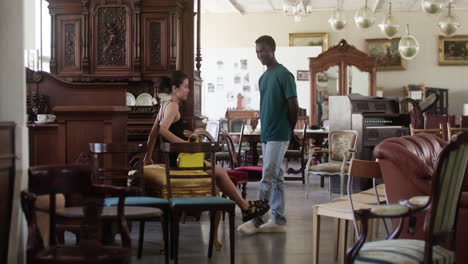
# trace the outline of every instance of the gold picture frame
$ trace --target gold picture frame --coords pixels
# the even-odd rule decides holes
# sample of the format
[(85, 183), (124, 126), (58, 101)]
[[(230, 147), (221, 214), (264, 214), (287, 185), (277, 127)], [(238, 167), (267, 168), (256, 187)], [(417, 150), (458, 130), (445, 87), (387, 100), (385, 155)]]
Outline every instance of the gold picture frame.
[(439, 36), (439, 65), (468, 65), (468, 35), (458, 35), (460, 36), (447, 37)]
[(290, 33), (289, 36), (289, 46), (322, 46), (322, 52), (326, 51), (328, 48), (328, 33)]
[(398, 50), (400, 38), (386, 39), (388, 38), (380, 38), (378, 39), (366, 39), (366, 50), (368, 55), (372, 56), (377, 58), (377, 64), (376, 71), (387, 71), (406, 70), (406, 59), (402, 58)]
[(310, 79), (310, 71), (308, 70), (297, 70), (296, 80), (299, 81), (309, 81)]

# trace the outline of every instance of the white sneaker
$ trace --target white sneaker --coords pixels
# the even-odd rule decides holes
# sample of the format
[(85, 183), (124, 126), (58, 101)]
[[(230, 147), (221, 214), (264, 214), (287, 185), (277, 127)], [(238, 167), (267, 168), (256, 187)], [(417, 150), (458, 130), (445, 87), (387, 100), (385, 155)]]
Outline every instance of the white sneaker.
[(259, 229), (255, 224), (254, 220), (250, 220), (240, 225), (237, 229), (241, 234), (246, 235), (251, 235), (257, 233)]
[(262, 225), (258, 228), (258, 232), (262, 232), (266, 233), (271, 232), (278, 232), (278, 233), (282, 232), (286, 232), (286, 225), (282, 225), (278, 224), (272, 219), (271, 218), (268, 222)]

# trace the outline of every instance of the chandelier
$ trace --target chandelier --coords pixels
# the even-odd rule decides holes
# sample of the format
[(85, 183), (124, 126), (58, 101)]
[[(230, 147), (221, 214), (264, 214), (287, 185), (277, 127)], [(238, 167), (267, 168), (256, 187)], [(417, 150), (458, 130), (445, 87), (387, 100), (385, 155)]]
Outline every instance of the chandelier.
[(307, 16), (311, 13), (312, 9), (310, 3), (305, 4), (303, 0), (283, 0), (283, 10), (286, 14), (294, 16), (294, 20), (296, 23), (300, 22), (303, 16)]

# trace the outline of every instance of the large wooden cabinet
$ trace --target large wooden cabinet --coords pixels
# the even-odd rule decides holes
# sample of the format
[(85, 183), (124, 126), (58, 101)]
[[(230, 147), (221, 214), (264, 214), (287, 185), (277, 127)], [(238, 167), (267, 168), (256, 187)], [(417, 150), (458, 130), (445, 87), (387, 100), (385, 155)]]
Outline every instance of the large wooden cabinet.
[[(181, 0), (83, 0), (48, 0), (52, 21), (52, 51), (50, 64), (52, 73), (66, 80), (73, 81), (89, 81), (102, 80), (106, 81), (121, 80), (151, 80), (181, 66), (181, 58), (179, 49), (184, 37), (182, 29), (185, 9), (190, 8), (193, 13), (193, 1)], [(189, 45), (193, 51), (193, 43)]]

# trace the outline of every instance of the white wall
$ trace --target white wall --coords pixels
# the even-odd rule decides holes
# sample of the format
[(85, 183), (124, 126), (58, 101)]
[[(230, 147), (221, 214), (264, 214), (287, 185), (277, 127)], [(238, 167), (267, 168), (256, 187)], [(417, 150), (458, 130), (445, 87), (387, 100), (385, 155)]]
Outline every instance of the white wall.
[(26, 98), (25, 77), (23, 63), (23, 1), (0, 1), (0, 31), (1, 35), (0, 48), (0, 89), (0, 122), (7, 121), (13, 121), (17, 125), (15, 133), (16, 141), (16, 154), (18, 158), (16, 162), (16, 177), (12, 221), (10, 232), (9, 264), (24, 263), (25, 229), (23, 223), (23, 218), (19, 208), (19, 191), (24, 188), (26, 181), (26, 176), (25, 174), (28, 162), (28, 152), (26, 120), (26, 107), (25, 102)]
[[(201, 48), (235, 48), (248, 47), (255, 48), (254, 42), (261, 35), (271, 35), (275, 40), (278, 46), (288, 46), (289, 33), (310, 32), (329, 32), (329, 46), (335, 45), (343, 38), (359, 49), (365, 51), (365, 38), (383, 38), (376, 26), (366, 32), (358, 31), (352, 20), (355, 11), (347, 11), (348, 24), (344, 32), (331, 32), (327, 21), (331, 15), (331, 11), (314, 11), (309, 17), (303, 18), (300, 23), (294, 23), (293, 18), (280, 12), (272, 13), (255, 13), (243, 15), (237, 14), (203, 14), (201, 24)], [(449, 88), (449, 113), (461, 115), (463, 103), (468, 103), (468, 66), (438, 66), (438, 43), (437, 18), (420, 12), (393, 12), (401, 24), (410, 23), (411, 33), (419, 40), (421, 47), (420, 52), (416, 58), (408, 62), (407, 69), (403, 71), (377, 72), (377, 86), (384, 87), (384, 95), (399, 96), (401, 92), (401, 87), (408, 84), (418, 84), (423, 83), (428, 87)], [(455, 12), (460, 19), (461, 25), (459, 34), (468, 36), (468, 10), (456, 10)], [(383, 18), (383, 13), (377, 13), (377, 25)], [(404, 33), (402, 28), (397, 36), (401, 37)], [(205, 70), (202, 65), (201, 71)]]

